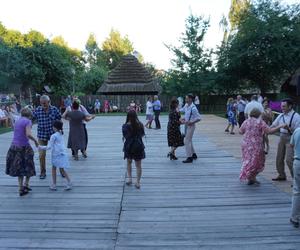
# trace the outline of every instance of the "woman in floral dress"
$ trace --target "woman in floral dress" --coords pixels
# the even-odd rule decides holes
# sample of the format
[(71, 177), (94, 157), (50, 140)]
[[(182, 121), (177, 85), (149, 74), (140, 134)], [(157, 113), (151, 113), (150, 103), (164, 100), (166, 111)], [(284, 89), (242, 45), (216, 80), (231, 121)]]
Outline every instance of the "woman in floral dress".
[(256, 176), (263, 171), (265, 162), (265, 158), (263, 138), (264, 134), (269, 134), (274, 133), (286, 125), (276, 126), (278, 127), (270, 128), (261, 118), (260, 120), (261, 113), (258, 109), (254, 108), (250, 113), (250, 118), (244, 121), (240, 129), (240, 134), (244, 134), (242, 141), (241, 148), (242, 146), (242, 169), (240, 175), (240, 180), (248, 180), (248, 185), (258, 184), (260, 183), (256, 180)]
[(167, 157), (170, 157), (170, 160), (176, 160), (178, 159), (175, 154), (175, 150), (179, 147), (184, 145), (183, 137), (180, 130), (180, 123), (181, 125), (180, 114), (178, 108), (179, 103), (177, 99), (173, 99), (171, 102), (170, 107), (169, 118), (167, 130), (168, 146), (171, 147), (171, 150)]

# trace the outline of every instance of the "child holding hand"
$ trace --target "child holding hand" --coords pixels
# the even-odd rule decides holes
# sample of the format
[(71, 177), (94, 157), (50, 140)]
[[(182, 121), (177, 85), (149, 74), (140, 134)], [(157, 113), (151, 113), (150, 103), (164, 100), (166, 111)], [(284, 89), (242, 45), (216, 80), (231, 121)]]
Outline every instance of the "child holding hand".
[(71, 190), (72, 186), (70, 178), (66, 170), (70, 167), (68, 157), (66, 153), (66, 148), (64, 143), (63, 134), (63, 122), (56, 120), (58, 121), (54, 121), (53, 126), (55, 133), (51, 135), (50, 140), (47, 146), (39, 146), (38, 149), (41, 150), (52, 150), (51, 154), (52, 166), (52, 184), (50, 187), (51, 190), (55, 191), (57, 190), (56, 185), (56, 169), (59, 168), (61, 172), (65, 177), (67, 181), (66, 185), (64, 189), (65, 190)]

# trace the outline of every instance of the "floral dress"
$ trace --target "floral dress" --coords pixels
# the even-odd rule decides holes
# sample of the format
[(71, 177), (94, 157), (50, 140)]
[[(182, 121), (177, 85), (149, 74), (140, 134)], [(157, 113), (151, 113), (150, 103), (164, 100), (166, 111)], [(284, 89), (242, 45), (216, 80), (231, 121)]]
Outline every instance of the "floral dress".
[(265, 157), (263, 139), (263, 135), (269, 131), (269, 127), (267, 125), (263, 120), (252, 117), (246, 120), (245, 120), (240, 129), (241, 133), (244, 135), (242, 141), (241, 145), (242, 149), (242, 167), (240, 175), (240, 180), (250, 180), (256, 177), (257, 174), (263, 171), (265, 162)]
[(175, 110), (171, 110), (169, 114), (168, 131), (167, 129), (168, 146), (171, 147), (176, 147), (183, 146), (184, 144), (183, 137), (180, 130), (180, 113)]

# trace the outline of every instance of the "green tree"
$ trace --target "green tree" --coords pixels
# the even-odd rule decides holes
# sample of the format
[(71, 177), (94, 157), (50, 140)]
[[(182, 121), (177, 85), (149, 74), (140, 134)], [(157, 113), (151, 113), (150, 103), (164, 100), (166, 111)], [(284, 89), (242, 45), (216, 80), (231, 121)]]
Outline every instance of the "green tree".
[(232, 86), (240, 87), (246, 89), (258, 88), (263, 93), (272, 90), (276, 90), (282, 82), (282, 80), (294, 73), (299, 68), (300, 56), (300, 5), (283, 5), (276, 1), (266, 0), (261, 0), (249, 6), (248, 10), (244, 12), (237, 27), (237, 31), (229, 40), (227, 45), (222, 47), (219, 51), (218, 72), (219, 85), (222, 89), (227, 83), (229, 78)]
[(117, 66), (120, 61), (121, 57), (128, 54), (133, 52), (134, 50), (132, 42), (131, 42), (127, 36), (122, 37), (119, 31), (112, 29), (110, 33), (108, 38), (104, 41), (102, 45), (102, 49), (105, 54), (107, 62), (107, 65), (109, 65), (109, 68), (112, 69)]
[(205, 49), (203, 41), (208, 28), (209, 28), (209, 21), (200, 16), (195, 16), (191, 14), (186, 20), (185, 31), (179, 41), (182, 44), (178, 47), (172, 46), (167, 46), (174, 55), (175, 56), (172, 61), (173, 68), (168, 73), (167, 80), (164, 84), (164, 89), (168, 92), (175, 91), (177, 90), (179, 94), (190, 92), (195, 92), (200, 93), (207, 92), (211, 83), (211, 79), (212, 59), (211, 60), (212, 51)]
[(231, 5), (229, 13), (229, 19), (231, 27), (231, 29), (235, 29), (239, 24), (242, 18), (244, 12), (247, 11), (250, 5), (250, 0), (231, 0)]

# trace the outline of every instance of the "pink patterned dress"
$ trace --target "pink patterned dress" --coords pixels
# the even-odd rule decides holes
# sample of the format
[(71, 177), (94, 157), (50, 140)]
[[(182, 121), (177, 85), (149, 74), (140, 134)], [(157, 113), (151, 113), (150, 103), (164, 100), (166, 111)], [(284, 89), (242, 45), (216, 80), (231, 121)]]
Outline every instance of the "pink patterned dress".
[(269, 131), (269, 127), (267, 125), (263, 120), (251, 117), (245, 121), (242, 125), (240, 129), (241, 133), (244, 135), (242, 141), (241, 145), (242, 149), (242, 167), (240, 175), (240, 180), (251, 180), (255, 178), (257, 174), (263, 171), (265, 164), (265, 157), (263, 139), (263, 135)]

